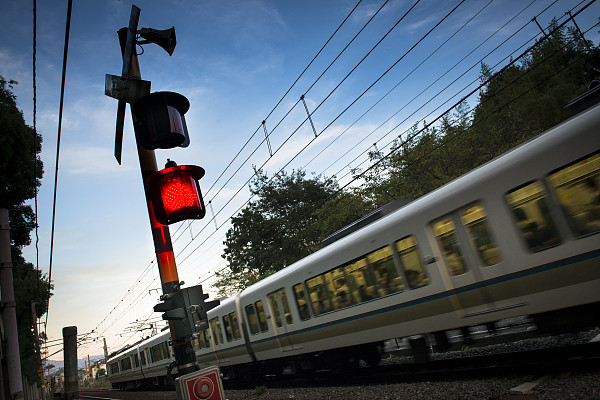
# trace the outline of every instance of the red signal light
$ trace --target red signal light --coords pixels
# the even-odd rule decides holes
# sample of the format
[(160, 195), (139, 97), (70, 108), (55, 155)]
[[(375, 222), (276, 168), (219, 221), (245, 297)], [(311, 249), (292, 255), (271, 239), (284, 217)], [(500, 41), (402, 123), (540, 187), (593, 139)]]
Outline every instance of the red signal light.
[(205, 173), (204, 169), (200, 167), (192, 165), (188, 165), (178, 166), (174, 163), (175, 164), (153, 174), (147, 180), (148, 189), (150, 190), (155, 216), (158, 222), (167, 225), (187, 219), (200, 219), (204, 217), (206, 211), (203, 201), (198, 181)]

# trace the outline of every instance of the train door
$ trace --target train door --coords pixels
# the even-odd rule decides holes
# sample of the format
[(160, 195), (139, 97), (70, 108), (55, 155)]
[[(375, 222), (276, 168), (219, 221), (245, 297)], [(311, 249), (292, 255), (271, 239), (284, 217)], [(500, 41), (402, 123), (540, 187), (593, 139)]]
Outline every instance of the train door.
[(288, 351), (293, 350), (292, 340), (289, 334), (290, 329), (293, 325), (293, 318), (291, 314), (289, 305), (285, 289), (282, 288), (267, 295), (268, 302), (267, 303), (273, 329), (278, 342), (278, 345), (281, 351)]
[(263, 300), (259, 300), (252, 303), (249, 303), (244, 306), (244, 315), (249, 332), (249, 336), (248, 340), (250, 345), (256, 353), (257, 358), (261, 358), (265, 354), (259, 354), (265, 351), (273, 350), (275, 345), (270, 339), (272, 338), (272, 334), (269, 329), (269, 325), (267, 319), (268, 307)]
[(212, 346), (215, 357), (218, 362), (221, 362), (220, 352), (224, 343), (224, 339), (221, 326), (221, 323), (218, 317), (216, 317), (210, 320), (209, 319), (209, 324), (212, 341)]
[(484, 283), (483, 269), (499, 265), (502, 258), (501, 252), (490, 229), (485, 208), (480, 204), (473, 204), (434, 221), (432, 225), (438, 248), (441, 254), (441, 259), (439, 264), (446, 288), (454, 293), (450, 297), (453, 306), (458, 314), (464, 317), (487, 313), (498, 309), (493, 293)]

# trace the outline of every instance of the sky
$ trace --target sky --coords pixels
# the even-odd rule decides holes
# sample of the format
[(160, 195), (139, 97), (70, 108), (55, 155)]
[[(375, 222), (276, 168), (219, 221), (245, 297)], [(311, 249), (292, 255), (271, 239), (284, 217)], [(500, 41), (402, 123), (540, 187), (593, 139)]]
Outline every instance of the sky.
[[(61, 360), (62, 327), (75, 325), (88, 338), (78, 351), (80, 356), (102, 354), (103, 337), (111, 352), (150, 334), (150, 322), (165, 326), (151, 309), (158, 301), (160, 287), (129, 108), (126, 113), (122, 166), (113, 157), (117, 100), (104, 95), (105, 74), (121, 75), (122, 64), (117, 31), (128, 24), (133, 3), (141, 9), (138, 28), (168, 29), (174, 25), (178, 43), (172, 56), (153, 43), (137, 47), (142, 78), (151, 82), (152, 91), (172, 91), (186, 96), (192, 106), (185, 115), (191, 142), (189, 147), (155, 151), (159, 169), (168, 159), (203, 167), (207, 172), (200, 182), (207, 208), (206, 218), (170, 225), (180, 278), (188, 286), (201, 283), (213, 299), (212, 274), (226, 265), (221, 256), (229, 220), (250, 200), (248, 182), (259, 167), (270, 176), (279, 171), (305, 170), (308, 176), (336, 176), (341, 185), (352, 184), (350, 169), (369, 167), (367, 152), (375, 148), (385, 152), (395, 137), (404, 137), (413, 124), (432, 121), (480, 84), (479, 73), (482, 62), (497, 71), (543, 36), (533, 18), (545, 29), (554, 17), (560, 24), (590, 1), (440, 0), (364, 0), (355, 8), (358, 0), (205, 0), (73, 1), (71, 18), (58, 167), (56, 161), (61, 80), (68, 1), (37, 1), (36, 59), (36, 127), (43, 137), (44, 177), (38, 195), (38, 243), (24, 249), (25, 258), (49, 274), (54, 182), (58, 170), (52, 273), (54, 288), (48, 315), (40, 320), (49, 337), (51, 359)], [(13, 89), (27, 124), (33, 127), (33, 2), (2, 0), (0, 19), (0, 76), (20, 82)], [(586, 38), (598, 46), (600, 8), (595, 2), (574, 18)], [(477, 102), (477, 92), (466, 100), (471, 106)], [(313, 114), (308, 122), (306, 108)]]

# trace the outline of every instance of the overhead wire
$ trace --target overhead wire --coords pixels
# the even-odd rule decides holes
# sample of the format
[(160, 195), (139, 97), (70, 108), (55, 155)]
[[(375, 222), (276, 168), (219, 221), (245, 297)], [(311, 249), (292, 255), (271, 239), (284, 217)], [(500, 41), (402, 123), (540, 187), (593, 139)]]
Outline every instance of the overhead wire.
[[(319, 105), (317, 109), (326, 101), (357, 68), (391, 32), (414, 8), (421, 0), (417, 0), (413, 5), (375, 45), (371, 49), (361, 60), (329, 94)], [(247, 185), (253, 179), (252, 175), (245, 183), (241, 185), (234, 195), (230, 197), (226, 203), (205, 225), (193, 238), (192, 240), (199, 236), (210, 223)], [(270, 156), (258, 169), (262, 169), (275, 154), (284, 147), (285, 144), (298, 132), (301, 127), (310, 117), (316, 110), (316, 108), (286, 139)], [(259, 148), (265, 141), (266, 139), (261, 142), (229, 179), (221, 188), (217, 193), (218, 194), (233, 177)], [(285, 115), (271, 131), (267, 137), (271, 135), (274, 130), (290, 113), (297, 105), (300, 100), (299, 99), (290, 110)], [(353, 42), (356, 38), (372, 20), (374, 16), (363, 25), (358, 34), (355, 35), (349, 43)], [(349, 46), (348, 44), (329, 65), (326, 70), (330, 67)], [(190, 241), (181, 251), (182, 253), (191, 243)], [(388, 1), (385, 1), (383, 5), (378, 9), (377, 14)], [(316, 80), (320, 80), (324, 73), (322, 73)], [(348, 15), (344, 22), (350, 17)], [(351, 13), (357, 8), (355, 7)], [(311, 88), (315, 85), (313, 84)]]
[(53, 203), (51, 230), (50, 255), (49, 264), (48, 283), (49, 281), (48, 289), (47, 306), (45, 322), (47, 330), (47, 324), (50, 308), (50, 304), (52, 276), (54, 233), (56, 210), (56, 204), (60, 148), (61, 131), (64, 99), (68, 50), (72, 4), (72, 0), (68, 0), (67, 11), (65, 34), (63, 60), (62, 70), (61, 89), (59, 110), (57, 142), (56, 154)]
[[(263, 120), (264, 121), (268, 120), (268, 119), (290, 92), (318, 57), (355, 11), (363, 0), (359, 0), (350, 12), (331, 35), (312, 59), (292, 84), (268, 114)], [(215, 181), (212, 186), (208, 189), (207, 193), (209, 192), (237, 158), (260, 129), (262, 125), (262, 123), (250, 137)]]
[[(445, 111), (436, 117), (433, 121), (429, 123), (422, 129), (403, 142), (406, 143), (425, 129), (430, 127), (441, 118), (452, 110), (458, 105), (466, 99), (471, 96), (479, 90), (485, 85), (489, 83), (489, 79), (464, 96)], [(511, 60), (512, 61), (492, 76), (496, 76), (501, 73), (509, 66), (513, 65), (532, 50), (537, 44), (537, 43), (529, 47), (516, 58)], [(355, 181), (366, 174), (366, 172), (374, 167), (392, 154), (394, 153), (392, 151), (375, 163), (352, 180)], [(564, 26), (569, 21), (567, 20), (549, 34), (553, 34), (558, 29)], [(587, 6), (577, 12), (574, 16), (578, 15), (580, 13), (596, 0), (592, 0)], [(347, 187), (352, 181), (339, 189), (336, 193), (337, 194)], [(399, 144), (397, 148), (402, 147)], [(332, 198), (335, 194), (329, 197)], [(322, 201), (321, 205), (325, 203)]]
[[(193, 250), (192, 253), (198, 250), (199, 247), (195, 247), (197, 248)], [(187, 257), (182, 261), (183, 264), (183, 261), (184, 261), (188, 258), (189, 258), (189, 254), (188, 257)], [(225, 221), (222, 225), (221, 223), (221, 228), (225, 223)], [(222, 209), (220, 210), (219, 211), (219, 212), (223, 210)], [(313, 114), (315, 110), (316, 111), (315, 109), (313, 112)], [(204, 243), (207, 241), (202, 242)], [(214, 188), (214, 183), (213, 186)], [(240, 210), (239, 208), (238, 211)], [(297, 104), (297, 103), (296, 102), (296, 104)], [(331, 125), (331, 124), (330, 123), (330, 125)], [(237, 156), (236, 155), (236, 157), (237, 157)], [(288, 164), (289, 164), (289, 163), (288, 162)], [(221, 176), (222, 176), (222, 175), (221, 174)], [(229, 182), (229, 181), (228, 180), (228, 182)], [(216, 182), (215, 181), (215, 183), (216, 183)], [(247, 184), (247, 183), (246, 182), (246, 184)], [(212, 188), (212, 187), (211, 186), (211, 188)], [(238, 191), (238, 193), (239, 193), (239, 192)], [(246, 202), (246, 204), (247, 204), (247, 203)], [(243, 207), (243, 206), (242, 205), (242, 207)], [(196, 236), (197, 236), (197, 235), (196, 234)], [(188, 243), (188, 245), (189, 245), (189, 244)], [(187, 246), (186, 245), (186, 247), (187, 247)], [(183, 251), (183, 250), (182, 249), (182, 251)]]
[[(386, 33), (361, 59), (345, 76), (337, 86), (329, 92), (329, 93), (319, 104), (312, 112), (297, 128), (293, 130), (291, 134), (285, 139), (273, 153), (276, 154), (279, 150), (283, 148), (288, 141), (296, 134), (304, 123), (322, 106), (341, 85), (364, 61), (382, 42), (406, 17), (416, 6), (421, 0), (417, 0), (400, 18)], [(250, 177), (229, 199), (226, 203), (216, 214), (217, 215), (238, 195), (253, 178), (254, 177)], [(462, 0), (450, 13), (446, 15), (442, 21), (446, 19), (448, 15), (455, 11), (465, 0)], [(268, 162), (273, 156), (272, 154), (257, 170), (261, 170)], [(399, 61), (397, 61), (394, 65), (387, 70), (377, 81), (387, 74)], [(198, 232), (195, 237), (197, 237), (208, 225), (207, 223), (204, 228)], [(192, 243), (190, 242), (180, 251), (182, 252)], [(349, 105), (344, 112), (346, 112), (350, 107)], [(315, 138), (312, 139), (310, 143), (314, 142)], [(364, 95), (368, 90), (367, 90), (360, 96)], [(244, 205), (248, 203), (251, 200), (248, 200)], [(437, 23), (436, 27), (440, 25)], [(375, 82), (371, 87), (374, 86)], [(292, 160), (295, 159), (296, 155)], [(198, 245), (196, 249), (199, 247)], [(186, 257), (184, 260), (188, 258)], [(367, 21), (370, 22), (371, 20)]]
[[(452, 85), (458, 78), (452, 82), (433, 96), (427, 102), (412, 113), (403, 120), (397, 124), (384, 135), (377, 140), (377, 143), (382, 140), (413, 116), (434, 98), (438, 96)], [(465, 90), (470, 86), (475, 83), (478, 79), (474, 79), (462, 89), (443, 103), (423, 117), (424, 119), (431, 115), (442, 107), (446, 104), (453, 98), (457, 96), (461, 91)], [(511, 57), (530, 42), (533, 40), (535, 40), (538, 34), (531, 39), (506, 56), (495, 64), (492, 68), (497, 66)], [(367, 152), (365, 151), (358, 155), (352, 160), (344, 167), (335, 174), (337, 177), (341, 172), (341, 171), (349, 167), (350, 164), (355, 161)], [(485, 56), (486, 57), (505, 43), (516, 34), (516, 32), (508, 38), (499, 45)], [(344, 175), (339, 179), (342, 179), (352, 172), (350, 170)], [(525, 25), (518, 30), (517, 32), (525, 28), (531, 21)], [(393, 140), (386, 144), (383, 148), (388, 147), (393, 141)], [(473, 65), (470, 69), (479, 64), (483, 59)], [(353, 168), (361, 167), (359, 166), (368, 160), (364, 160), (360, 165)], [(326, 170), (331, 167), (331, 165), (325, 169)], [(380, 128), (383, 124), (376, 129), (376, 130)], [(465, 74), (463, 73), (459, 78)], [(545, 9), (542, 13), (546, 11)], [(404, 132), (405, 134), (408, 130)]]
[[(318, 57), (356, 10), (363, 0), (359, 0), (349, 13), (331, 35), (296, 79), (264, 119), (266, 121), (286, 97)], [(210, 191), (238, 157), (250, 142), (256, 133), (260, 129), (260, 125), (225, 168), (217, 178), (207, 192), (207, 195)], [(113, 309), (109, 313), (98, 325), (98, 327), (104, 322), (123, 300), (122, 298)], [(246, 160), (235, 172), (232, 177), (237, 173), (248, 160), (247, 158)], [(177, 234), (184, 224), (180, 224), (174, 234)], [(295, 104), (286, 114), (282, 120), (295, 108)], [(129, 289), (125, 295), (126, 296), (137, 283), (133, 283), (135, 284)], [(227, 185), (232, 178), (230, 178), (223, 186)], [(181, 235), (174, 240), (176, 241)], [(252, 154), (253, 154), (257, 151), (255, 150)], [(149, 265), (146, 269), (147, 269), (151, 266)], [(282, 122), (280, 121), (278, 125)]]
[[(439, 21), (407, 51), (381, 75), (348, 106), (330, 123), (318, 134), (320, 135), (328, 128), (343, 114), (349, 110), (352, 105), (366, 93), (387, 74), (411, 51), (420, 43), (456, 10), (459, 6), (463, 4), (465, 0), (462, 0), (449, 12)], [(351, 74), (382, 41), (409, 13), (419, 1), (417, 1), (394, 25), (370, 50), (359, 62), (342, 80), (342, 83)], [(312, 143), (318, 138), (314, 137), (281, 168), (278, 173), (282, 171), (301, 153)], [(342, 84), (340, 83), (332, 90), (313, 112), (314, 113), (331, 95)], [(206, 240), (197, 245), (194, 250), (180, 261), (180, 265), (188, 259), (192, 253), (205, 243)], [(237, 194), (239, 194), (244, 187), (243, 185), (229, 200), (221, 209), (217, 214), (227, 206)], [(289, 139), (298, 131), (299, 127), (297, 127), (280, 146), (278, 149), (282, 148)], [(251, 198), (242, 205), (238, 209), (234, 214), (238, 212), (249, 203)], [(183, 248), (180, 253), (188, 247), (191, 242)], [(307, 118), (302, 122), (300, 126), (306, 122)], [(259, 169), (266, 165), (267, 160)], [(248, 184), (250, 180), (245, 183)], [(211, 237), (212, 233), (208, 236)]]
[[(293, 88), (339, 31), (362, 2), (362, 0), (359, 0), (358, 2), (308, 64), (284, 94), (246, 142), (219, 176), (214, 182), (212, 186), (207, 190), (206, 195), (213, 189), (215, 185), (234, 162), (264, 124)], [(233, 173), (230, 177), (221, 187), (213, 197), (214, 200), (218, 195), (257, 151), (261, 148), (265, 141), (267, 141), (275, 129), (286, 119), (299, 103), (299, 98), (290, 109), (285, 114), (274, 127), (246, 158)], [(376, 13), (368, 21), (346, 46), (312, 84), (305, 94), (318, 82), (325, 73), (333, 64), (345, 51), (349, 46), (386, 4), (390, 0), (386, 0)], [(215, 219), (215, 215), (208, 223)], [(176, 241), (179, 239), (181, 235), (174, 240)], [(246, 186), (247, 182), (242, 186)]]

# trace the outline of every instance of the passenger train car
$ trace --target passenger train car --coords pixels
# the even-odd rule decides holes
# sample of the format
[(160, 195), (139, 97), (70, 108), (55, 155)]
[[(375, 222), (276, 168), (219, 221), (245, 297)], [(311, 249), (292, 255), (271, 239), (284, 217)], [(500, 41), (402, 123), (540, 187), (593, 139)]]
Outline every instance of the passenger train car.
[[(208, 312), (209, 326), (194, 341), (198, 363), (203, 367), (218, 365), (226, 376), (237, 377), (279, 373), (286, 367), (299, 371), (356, 366), (361, 359), (372, 365), (380, 361), (383, 340), (443, 331), (492, 322), (520, 315), (532, 315), (541, 328), (550, 328), (578, 324), (597, 324), (600, 314), (600, 106), (595, 106), (496, 159), (346, 236), (248, 288)], [(160, 382), (172, 357), (168, 348), (169, 332), (164, 332), (108, 360), (110, 381), (117, 387), (133, 387), (148, 381)]]

